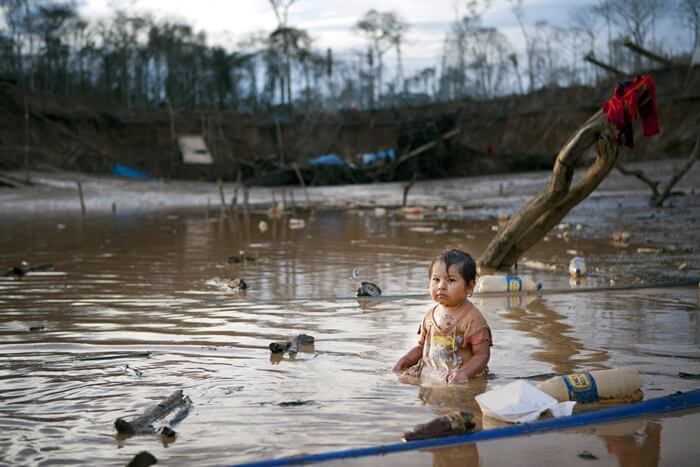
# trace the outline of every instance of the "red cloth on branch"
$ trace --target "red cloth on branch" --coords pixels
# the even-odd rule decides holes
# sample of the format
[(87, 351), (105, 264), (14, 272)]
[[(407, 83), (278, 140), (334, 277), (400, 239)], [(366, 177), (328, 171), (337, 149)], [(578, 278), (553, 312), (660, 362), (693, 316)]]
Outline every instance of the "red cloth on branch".
[[(648, 136), (654, 135), (660, 132), (656, 96), (655, 83), (649, 75), (639, 75), (632, 81), (621, 82), (616, 86), (613, 96), (603, 104), (603, 109), (606, 113), (607, 119), (617, 127), (621, 135), (625, 136), (626, 146), (633, 148), (633, 138), (632, 123), (638, 116), (642, 119), (643, 135)], [(639, 90), (646, 90), (649, 98), (639, 103)]]

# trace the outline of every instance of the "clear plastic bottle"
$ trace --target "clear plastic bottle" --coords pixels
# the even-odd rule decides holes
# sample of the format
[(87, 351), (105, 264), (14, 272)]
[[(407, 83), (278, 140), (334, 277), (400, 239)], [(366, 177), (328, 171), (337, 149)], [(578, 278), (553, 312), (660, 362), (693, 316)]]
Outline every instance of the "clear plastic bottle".
[(474, 291), (478, 293), (485, 292), (514, 292), (538, 290), (542, 288), (541, 284), (535, 282), (529, 278), (517, 275), (484, 275), (479, 277)]
[(586, 262), (584, 258), (576, 256), (577, 257), (572, 258), (569, 265), (569, 272), (572, 277), (581, 277), (586, 274), (587, 270)]

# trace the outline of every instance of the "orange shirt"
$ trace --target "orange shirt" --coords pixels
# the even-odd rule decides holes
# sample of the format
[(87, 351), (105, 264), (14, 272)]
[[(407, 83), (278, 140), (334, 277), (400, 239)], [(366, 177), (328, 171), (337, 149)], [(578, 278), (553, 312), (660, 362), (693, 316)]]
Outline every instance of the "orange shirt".
[(447, 371), (456, 370), (464, 365), (473, 355), (473, 346), (487, 341), (492, 345), (491, 331), (485, 319), (479, 310), (473, 304), (469, 303), (467, 309), (453, 321), (451, 325), (440, 328), (435, 316), (437, 305), (429, 310), (424, 317), (419, 328), (419, 345), (423, 346), (423, 355), (421, 365), (421, 378), (440, 379), (439, 375)]

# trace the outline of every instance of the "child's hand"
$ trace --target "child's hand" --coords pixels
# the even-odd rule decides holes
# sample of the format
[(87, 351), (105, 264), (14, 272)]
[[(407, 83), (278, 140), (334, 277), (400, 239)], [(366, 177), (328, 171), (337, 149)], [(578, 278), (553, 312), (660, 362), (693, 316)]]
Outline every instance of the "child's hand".
[(467, 382), (469, 378), (463, 371), (457, 370), (458, 371), (449, 372), (447, 373), (446, 382), (449, 384), (457, 384)]

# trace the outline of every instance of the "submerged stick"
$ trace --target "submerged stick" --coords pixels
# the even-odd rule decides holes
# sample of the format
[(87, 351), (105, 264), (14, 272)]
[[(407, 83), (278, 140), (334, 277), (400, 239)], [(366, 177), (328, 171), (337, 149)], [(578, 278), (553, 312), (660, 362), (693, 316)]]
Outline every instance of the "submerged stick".
[(154, 423), (163, 418), (176, 409), (181, 406), (187, 406), (191, 404), (191, 400), (183, 394), (183, 390), (176, 390), (166, 399), (148, 410), (142, 415), (130, 421), (128, 421), (120, 417), (114, 423), (115, 427), (120, 434), (126, 434), (130, 435), (137, 434), (146, 434), (155, 432)]
[(145, 358), (149, 358), (152, 353), (148, 351), (143, 352), (128, 352), (116, 354), (111, 354), (95, 356), (84, 356), (78, 357), (78, 360), (84, 361), (103, 360), (110, 360), (126, 358), (137, 358), (141, 357)]

